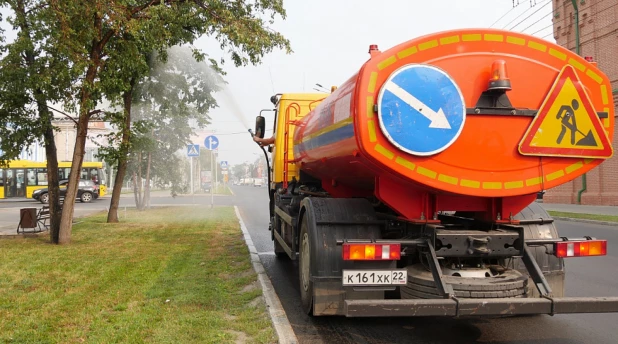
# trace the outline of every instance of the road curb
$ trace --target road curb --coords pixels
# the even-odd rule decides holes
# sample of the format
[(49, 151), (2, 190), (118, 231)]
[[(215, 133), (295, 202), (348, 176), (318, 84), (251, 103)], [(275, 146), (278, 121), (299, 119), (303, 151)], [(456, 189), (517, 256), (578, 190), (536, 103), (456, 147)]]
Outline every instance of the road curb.
[(234, 206), (235, 212), (237, 217), (246, 243), (249, 250), (253, 267), (257, 274), (266, 303), (269, 315), (272, 321), (280, 343), (285, 344), (299, 343), (278, 297), (274, 290), (272, 284), (265, 271), (249, 233), (240, 215), (238, 207)]
[(574, 218), (554, 216), (551, 217), (555, 220), (567, 221), (574, 222), (580, 222), (584, 223), (595, 224), (613, 226), (618, 226), (618, 222), (605, 221), (595, 220), (586, 219)]

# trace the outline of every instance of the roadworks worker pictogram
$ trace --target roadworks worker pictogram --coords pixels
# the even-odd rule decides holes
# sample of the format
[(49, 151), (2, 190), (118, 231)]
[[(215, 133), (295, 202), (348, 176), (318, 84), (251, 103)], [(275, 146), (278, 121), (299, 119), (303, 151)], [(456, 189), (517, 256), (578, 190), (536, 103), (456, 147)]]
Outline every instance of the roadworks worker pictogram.
[(613, 153), (613, 148), (603, 128), (600, 120), (573, 67), (567, 64), (559, 74), (549, 93), (520, 143), (519, 151), (522, 155), (602, 158), (610, 158)]

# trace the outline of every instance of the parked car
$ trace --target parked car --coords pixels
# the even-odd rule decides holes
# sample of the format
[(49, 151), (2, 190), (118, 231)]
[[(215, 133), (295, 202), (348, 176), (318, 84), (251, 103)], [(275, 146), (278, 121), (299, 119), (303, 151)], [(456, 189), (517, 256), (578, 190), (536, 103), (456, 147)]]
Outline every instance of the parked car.
[[(88, 203), (95, 199), (99, 198), (99, 189), (98, 185), (91, 180), (84, 179), (80, 179), (78, 188), (77, 197), (81, 202)], [(49, 197), (48, 188), (41, 188), (43, 189), (38, 189), (33, 192), (32, 198), (45, 204), (49, 203)], [(59, 183), (59, 194), (61, 198), (65, 198), (68, 182), (68, 180), (61, 180)]]
[(202, 183), (202, 191), (205, 192), (211, 192), (211, 182), (206, 182)]

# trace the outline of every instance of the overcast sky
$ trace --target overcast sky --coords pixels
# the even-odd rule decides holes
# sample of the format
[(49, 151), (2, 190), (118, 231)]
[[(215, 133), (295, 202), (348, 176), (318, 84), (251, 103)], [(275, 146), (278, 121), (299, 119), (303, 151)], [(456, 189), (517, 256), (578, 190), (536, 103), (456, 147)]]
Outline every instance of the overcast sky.
[[(459, 28), (485, 28), (490, 27), (527, 33), (554, 42), (551, 15), (552, 9), (551, 0), (515, 0), (513, 8), (513, 0), (436, 0), (432, 1), (406, 0), (315, 0), (309, 1), (285, 0), (284, 4), (288, 17), (284, 20), (279, 19), (273, 28), (290, 40), (294, 53), (289, 56), (279, 50), (267, 55), (260, 66), (235, 68), (230, 62), (224, 67), (228, 74), (225, 78), (229, 84), (225, 93), (216, 96), (220, 107), (211, 113), (213, 123), (210, 128), (220, 140), (219, 158), (233, 164), (254, 160), (263, 154), (259, 148), (250, 138), (245, 125), (253, 126), (254, 119), (261, 109), (273, 107), (268, 98), (275, 93), (298, 92), (313, 92), (316, 82), (326, 87), (340, 85), (360, 69), (369, 56), (367, 51), (370, 44), (377, 44), (382, 51), (416, 37), (431, 33)], [(197, 42), (196, 46), (203, 49), (217, 60), (223, 54), (212, 39), (204, 38)], [(272, 113), (266, 115), (268, 129), (272, 128)], [(202, 136), (194, 142), (203, 144)]]

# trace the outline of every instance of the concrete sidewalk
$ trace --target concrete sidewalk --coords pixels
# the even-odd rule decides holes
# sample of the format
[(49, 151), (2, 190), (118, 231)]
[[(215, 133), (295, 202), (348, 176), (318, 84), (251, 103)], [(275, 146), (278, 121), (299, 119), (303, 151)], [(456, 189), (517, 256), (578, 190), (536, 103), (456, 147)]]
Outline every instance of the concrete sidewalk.
[(618, 206), (596, 206), (586, 205), (564, 204), (560, 204), (542, 203), (542, 207), (548, 211), (554, 211), (575, 213), (586, 214), (609, 215), (618, 216)]

